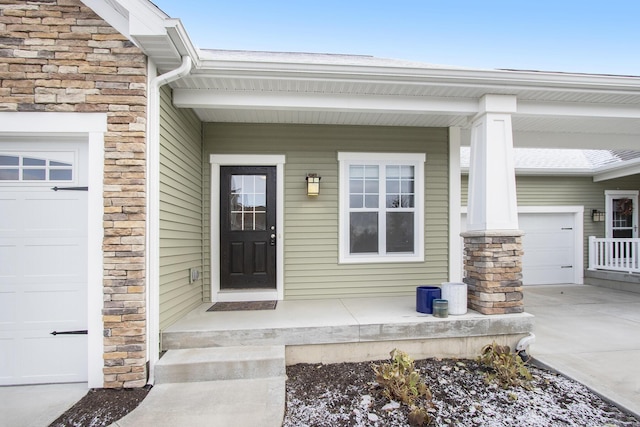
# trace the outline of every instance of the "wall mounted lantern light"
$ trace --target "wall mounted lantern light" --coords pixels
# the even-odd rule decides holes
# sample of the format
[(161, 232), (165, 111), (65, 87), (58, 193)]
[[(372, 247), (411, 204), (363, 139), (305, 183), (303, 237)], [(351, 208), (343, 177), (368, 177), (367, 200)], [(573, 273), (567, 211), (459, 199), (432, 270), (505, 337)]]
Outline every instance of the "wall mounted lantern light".
[(310, 196), (318, 196), (320, 192), (320, 181), (321, 177), (314, 173), (309, 173), (306, 178), (307, 184), (307, 195)]
[(592, 209), (592, 220), (595, 222), (601, 222), (605, 221), (605, 212), (594, 209), (593, 211)]

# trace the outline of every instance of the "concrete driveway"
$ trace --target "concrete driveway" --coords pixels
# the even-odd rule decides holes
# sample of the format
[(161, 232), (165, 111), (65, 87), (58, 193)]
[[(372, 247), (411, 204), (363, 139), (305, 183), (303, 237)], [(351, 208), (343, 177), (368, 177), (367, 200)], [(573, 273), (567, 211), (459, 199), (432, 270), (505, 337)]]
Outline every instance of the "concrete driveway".
[(640, 418), (640, 339), (640, 294), (586, 285), (525, 286), (525, 311), (535, 315), (535, 326), (536, 342), (531, 348), (531, 355), (544, 364), (584, 384), (597, 393)]

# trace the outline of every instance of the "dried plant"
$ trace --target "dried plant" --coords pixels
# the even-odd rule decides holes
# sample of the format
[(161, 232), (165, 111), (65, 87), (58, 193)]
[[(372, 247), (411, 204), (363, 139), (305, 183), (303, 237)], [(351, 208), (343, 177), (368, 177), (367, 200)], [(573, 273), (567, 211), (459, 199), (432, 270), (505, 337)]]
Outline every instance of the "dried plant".
[(480, 355), (478, 361), (482, 364), (489, 368), (491, 372), (487, 373), (484, 380), (488, 383), (494, 382), (504, 389), (512, 387), (520, 386), (526, 389), (531, 389), (530, 381), (532, 377), (525, 363), (516, 353), (511, 351), (509, 346), (504, 346), (498, 345), (495, 341), (483, 347)]

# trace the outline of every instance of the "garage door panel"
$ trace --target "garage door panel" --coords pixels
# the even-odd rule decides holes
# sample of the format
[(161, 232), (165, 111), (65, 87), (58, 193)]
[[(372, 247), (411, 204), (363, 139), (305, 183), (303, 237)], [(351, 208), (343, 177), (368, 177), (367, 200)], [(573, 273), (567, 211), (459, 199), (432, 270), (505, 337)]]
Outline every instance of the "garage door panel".
[(537, 213), (520, 213), (519, 218), (519, 225), (525, 234), (523, 238), (523, 285), (572, 283), (575, 281), (574, 276), (575, 250), (575, 218), (573, 213), (549, 213), (539, 212)]
[[(2, 217), (0, 228), (0, 385), (87, 381), (87, 335), (51, 335), (52, 331), (85, 331), (88, 323), (87, 272), (88, 259), (87, 250), (87, 212), (88, 193), (84, 191), (52, 191), (55, 182), (0, 182), (0, 210)], [(77, 159), (79, 164), (86, 164), (86, 144), (61, 143), (72, 153), (75, 147), (83, 155)], [(37, 144), (24, 143), (24, 152), (35, 152)], [(85, 177), (68, 185), (86, 185)], [(52, 143), (47, 145), (49, 154), (55, 152)], [(4, 146), (0, 141), (0, 152)]]
[(79, 218), (75, 215), (68, 215), (69, 211), (82, 211), (83, 207), (86, 202), (86, 197), (70, 197), (66, 196), (61, 193), (52, 191), (44, 197), (30, 197), (25, 199), (24, 204), (24, 221), (25, 225), (24, 230), (27, 236), (32, 235), (38, 236), (42, 233), (46, 233), (44, 236), (51, 234), (54, 236), (68, 236), (70, 232), (73, 235), (85, 235), (86, 225), (86, 217)]
[[(12, 336), (3, 336), (0, 340), (0, 351), (2, 351), (2, 367), (0, 367), (0, 385), (15, 384), (29, 384), (63, 382), (75, 382), (86, 381), (86, 376), (80, 373), (86, 372), (87, 366), (86, 351), (87, 339), (86, 335), (50, 335), (49, 330), (35, 330), (31, 331), (23, 331)], [(41, 350), (46, 347), (46, 351)]]
[(19, 259), (17, 251), (16, 245), (8, 243), (3, 242), (0, 245), (0, 280), (14, 278), (18, 275), (18, 260)]
[(81, 242), (75, 242), (68, 239), (60, 239), (60, 242), (53, 239), (49, 241), (42, 240), (42, 244), (32, 244), (28, 242), (24, 245), (22, 253), (26, 260), (38, 260), (38, 262), (31, 262), (24, 275), (25, 281), (31, 281), (35, 279), (42, 280), (46, 282), (63, 279), (76, 279), (84, 275), (84, 269), (86, 265), (86, 246)]
[(17, 308), (17, 293), (13, 291), (4, 291), (0, 293), (0, 331), (16, 323), (17, 315), (16, 306)]
[[(8, 215), (3, 215), (2, 221), (0, 221), (0, 236), (4, 236), (4, 233), (15, 232), (20, 226), (22, 222), (20, 216)], [(11, 194), (7, 194), (0, 192), (0, 212), (15, 212), (18, 206), (17, 198)]]
[[(86, 297), (86, 291), (79, 286), (69, 289), (68, 286), (59, 285), (52, 286), (46, 292), (41, 289), (27, 290), (23, 292), (23, 299), (22, 304), (30, 308), (27, 314), (23, 315), (23, 322), (26, 328), (33, 327), (32, 324), (46, 324), (53, 330), (61, 327), (71, 329), (85, 328), (86, 322), (86, 309), (82, 309), (85, 305), (78, 307), (77, 303)], [(52, 301), (57, 301), (53, 305)]]

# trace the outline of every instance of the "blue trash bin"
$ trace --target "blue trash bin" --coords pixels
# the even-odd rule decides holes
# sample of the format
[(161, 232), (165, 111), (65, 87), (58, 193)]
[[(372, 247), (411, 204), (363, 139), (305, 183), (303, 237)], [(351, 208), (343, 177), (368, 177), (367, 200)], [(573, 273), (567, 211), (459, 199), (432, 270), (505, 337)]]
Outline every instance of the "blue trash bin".
[(432, 303), (434, 299), (441, 299), (441, 288), (436, 286), (420, 286), (416, 288), (416, 310), (421, 313), (429, 314), (433, 313), (432, 307)]

